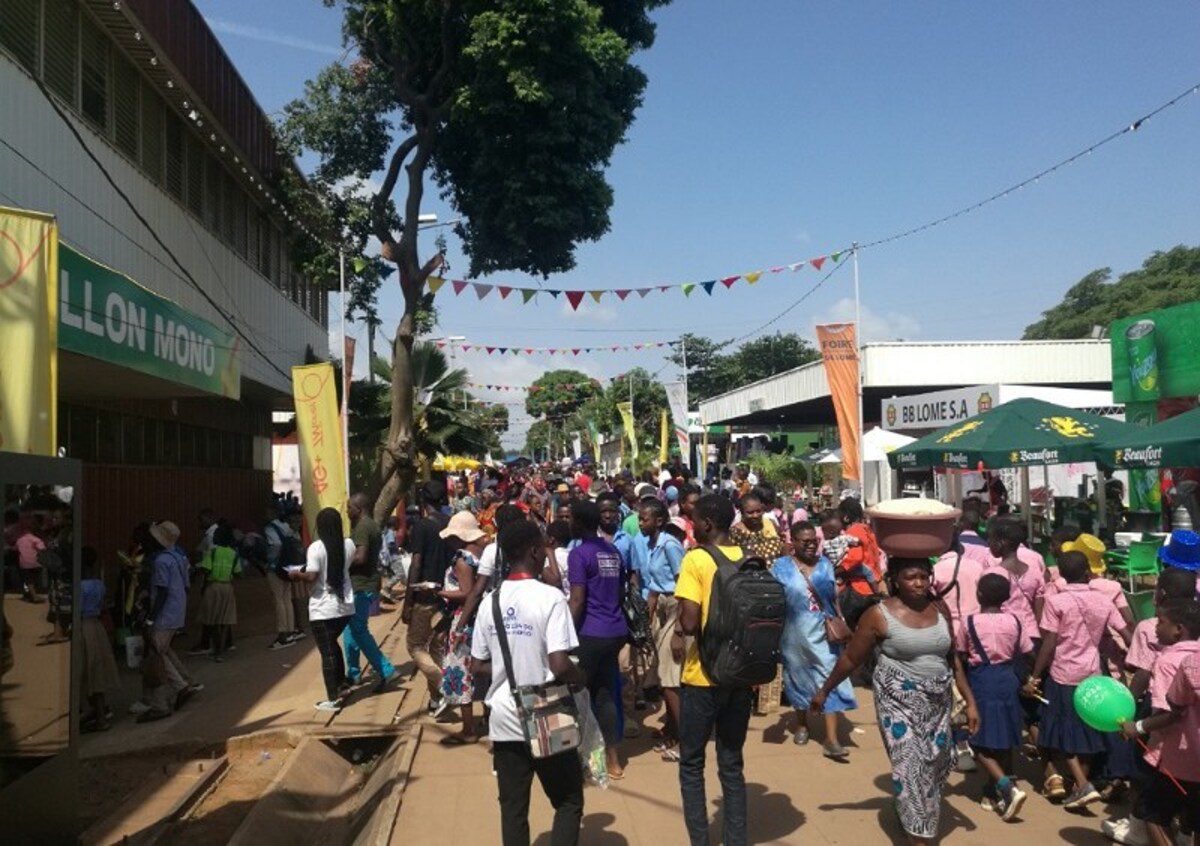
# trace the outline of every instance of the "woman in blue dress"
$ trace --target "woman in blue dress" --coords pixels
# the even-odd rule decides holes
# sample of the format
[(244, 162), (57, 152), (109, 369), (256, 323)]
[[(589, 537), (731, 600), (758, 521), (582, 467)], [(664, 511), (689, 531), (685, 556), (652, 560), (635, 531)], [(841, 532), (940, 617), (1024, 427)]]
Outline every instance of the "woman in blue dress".
[[(783, 685), (790, 704), (797, 711), (798, 727), (793, 740), (798, 745), (806, 744), (809, 738), (807, 719), (811, 700), (829, 676), (841, 651), (841, 646), (828, 643), (825, 627), (825, 618), (838, 616), (834, 570), (828, 559), (818, 554), (818, 541), (815, 528), (809, 521), (793, 523), (791, 534), (795, 555), (780, 557), (772, 566), (772, 573), (784, 586), (786, 593), (787, 615), (782, 644), (783, 666)], [(824, 709), (825, 739), (823, 750), (825, 756), (836, 760), (848, 757), (848, 751), (838, 743), (837, 730), (838, 714), (855, 709), (857, 704), (848, 678), (829, 693)]]

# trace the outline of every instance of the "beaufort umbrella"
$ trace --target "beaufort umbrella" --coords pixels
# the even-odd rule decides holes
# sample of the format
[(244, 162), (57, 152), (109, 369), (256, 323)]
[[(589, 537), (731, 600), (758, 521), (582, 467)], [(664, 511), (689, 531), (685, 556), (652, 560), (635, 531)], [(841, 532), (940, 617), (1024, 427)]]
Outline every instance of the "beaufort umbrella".
[(1094, 448), (1094, 460), (1103, 466), (1112, 468), (1200, 467), (1200, 407), (1146, 428), (1129, 426), (1119, 435), (1103, 438)]
[(1095, 444), (1119, 437), (1125, 432), (1125, 424), (1106, 418), (1035, 399), (1021, 398), (997, 406), (988, 411), (930, 434), (888, 453), (889, 462), (895, 468), (922, 468), (935, 467), (974, 470), (982, 466), (986, 468), (1021, 467), (1095, 461)]

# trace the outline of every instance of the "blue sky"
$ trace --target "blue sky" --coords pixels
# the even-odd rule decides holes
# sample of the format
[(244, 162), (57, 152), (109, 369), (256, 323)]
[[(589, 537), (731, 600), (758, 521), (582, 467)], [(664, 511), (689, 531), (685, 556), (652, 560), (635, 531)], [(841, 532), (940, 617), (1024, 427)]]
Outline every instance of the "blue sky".
[[(803, 3), (792, 0), (679, 0), (656, 14), (659, 41), (636, 59), (650, 77), (644, 105), (608, 172), (616, 195), (610, 234), (579, 249), (577, 270), (554, 278), (554, 287), (612, 288), (706, 279), (796, 261), (891, 234), (974, 202), (1086, 146), (1199, 81), (1200, 6), (1193, 3)], [(1060, 172), (972, 215), (860, 255), (866, 339), (1014, 339), (1073, 283), (1097, 266), (1131, 271), (1153, 250), (1198, 242), (1200, 96), (1193, 96), (1144, 127)], [(678, 293), (583, 304), (575, 314), (561, 301), (527, 305), (439, 294), (440, 331), (490, 345), (568, 346), (670, 339), (687, 330), (721, 339), (746, 333), (787, 307), (819, 278), (810, 270), (686, 299)], [(301, 93), (303, 81), (340, 55), (340, 15), (315, 0), (195, 0), (268, 113)], [(814, 323), (853, 316), (848, 267), (771, 328), (811, 335)], [(497, 358), (467, 353), (459, 356), (479, 382), (526, 384), (550, 367), (564, 366), (561, 357)], [(568, 363), (597, 377), (612, 376), (636, 364), (659, 369), (659, 356), (600, 354)], [(395, 330), (398, 290), (380, 298), (386, 334)], [(466, 265), (451, 236), (451, 276), (464, 276)], [(427, 211), (454, 217), (431, 191)], [(517, 274), (499, 274), (488, 281), (529, 284)]]

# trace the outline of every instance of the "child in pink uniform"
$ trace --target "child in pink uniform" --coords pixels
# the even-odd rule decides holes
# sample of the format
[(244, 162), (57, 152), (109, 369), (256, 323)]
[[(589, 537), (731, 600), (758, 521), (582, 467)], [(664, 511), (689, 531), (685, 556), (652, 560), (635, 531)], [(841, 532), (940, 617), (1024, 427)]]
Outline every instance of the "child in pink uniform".
[(1022, 523), (1010, 517), (997, 517), (990, 521), (988, 533), (989, 549), (995, 561), (994, 565), (989, 571), (1000, 571), (1008, 576), (1013, 587), (1009, 600), (1005, 605), (1004, 610), (1017, 616), (1023, 626), (1032, 632), (1037, 632), (1046, 588), (1046, 572), (1044, 560), (1039, 554), (1023, 546), (1027, 536), (1026, 528)]
[[(1159, 609), (1157, 632), (1161, 650), (1154, 664), (1150, 685), (1153, 716), (1123, 726), (1127, 737), (1150, 734), (1150, 744), (1144, 760), (1156, 770), (1140, 793), (1134, 812), (1135, 817), (1146, 822), (1153, 844), (1172, 844), (1171, 823), (1177, 814), (1186, 812), (1192, 832), (1200, 832), (1200, 639), (1200, 603), (1192, 599), (1165, 603)], [(1183, 792), (1171, 781), (1171, 776), (1181, 784)]]
[[(1099, 643), (1108, 627), (1116, 628), (1128, 644), (1130, 632), (1112, 602), (1088, 587), (1089, 567), (1085, 556), (1077, 552), (1065, 552), (1059, 562), (1059, 572), (1066, 582), (1065, 588), (1047, 600), (1041, 622), (1043, 638), (1030, 680), (1026, 683), (1026, 694), (1035, 697), (1043, 696), (1039, 681), (1045, 671), (1050, 670), (1043, 687), (1045, 703), (1041, 708), (1039, 742), (1048, 763), (1055, 756), (1063, 757), (1075, 784), (1075, 790), (1065, 798), (1064, 806), (1070, 809), (1081, 808), (1099, 799), (1100, 795), (1088, 778), (1088, 764), (1092, 756), (1107, 751), (1102, 734), (1087, 726), (1076, 713), (1073, 703), (1075, 688), (1088, 677), (1098, 674), (1100, 669)], [(1047, 792), (1061, 792), (1052, 790), (1051, 779), (1058, 777), (1048, 769)]]
[(969, 738), (976, 759), (990, 778), (984, 792), (1004, 821), (1009, 821), (1017, 815), (1026, 797), (1008, 774), (1013, 771), (1012, 750), (1021, 744), (1023, 714), (1019, 697), (1021, 669), (1026, 666), (1024, 658), (1033, 648), (1032, 639), (1015, 616), (1001, 610), (1012, 589), (1009, 580), (999, 573), (986, 573), (978, 580), (977, 597), (980, 613), (968, 615), (955, 632), (956, 650), (963, 655), (967, 668), (967, 678), (978, 707), (980, 719), (979, 730)]
[[(1134, 673), (1131, 688), (1137, 698), (1146, 690), (1149, 682), (1149, 675), (1160, 649), (1156, 631), (1158, 620), (1156, 616), (1137, 623), (1126, 658), (1126, 667)], [(1197, 572), (1167, 566), (1159, 576), (1155, 592), (1154, 602), (1156, 609), (1168, 602), (1192, 599), (1196, 597), (1197, 581)]]

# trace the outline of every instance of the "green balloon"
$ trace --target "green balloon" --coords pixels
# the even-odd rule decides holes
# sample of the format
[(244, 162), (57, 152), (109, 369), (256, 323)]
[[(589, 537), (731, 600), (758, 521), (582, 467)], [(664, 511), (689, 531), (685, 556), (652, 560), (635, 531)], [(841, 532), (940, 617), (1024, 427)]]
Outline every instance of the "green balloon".
[(1135, 713), (1135, 700), (1130, 690), (1118, 681), (1108, 676), (1096, 675), (1086, 679), (1076, 687), (1073, 698), (1074, 707), (1081, 719), (1089, 726), (1098, 731), (1107, 733), (1120, 731), (1122, 724), (1132, 719)]

